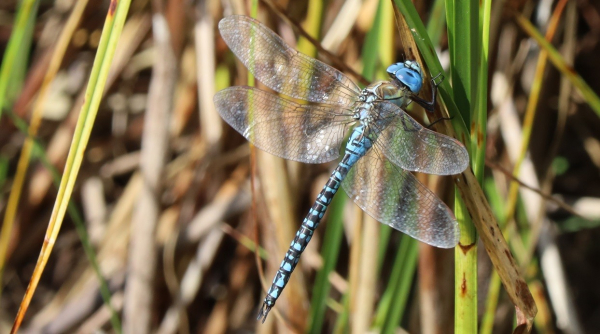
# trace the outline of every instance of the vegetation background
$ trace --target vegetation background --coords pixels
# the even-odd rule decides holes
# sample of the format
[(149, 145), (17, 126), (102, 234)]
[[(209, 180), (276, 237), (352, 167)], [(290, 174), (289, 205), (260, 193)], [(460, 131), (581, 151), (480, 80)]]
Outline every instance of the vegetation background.
[[(411, 35), (399, 25), (393, 9), (402, 11), (413, 33), (420, 33), (414, 22), (424, 22), (431, 43), (446, 70), (441, 95), (453, 118), (450, 122), (470, 149), (473, 169), (514, 256), (513, 266), (522, 274), (537, 306), (533, 332), (600, 333), (600, 228), (600, 101), (596, 94), (600, 85), (600, 5), (593, 1), (417, 1), (357, 0), (248, 2), (244, 1), (70, 1), (4, 0), (0, 5), (0, 213), (4, 216), (0, 236), (0, 332), (8, 332), (16, 318), (24, 332), (209, 332), (380, 332), (465, 333), (504, 333), (524, 328), (523, 309), (515, 313), (513, 290), (521, 301), (528, 294), (511, 284), (502, 286), (488, 255), (490, 244), (465, 242), (455, 250), (441, 250), (419, 243), (370, 219), (342, 195), (338, 195), (279, 302), (264, 325), (256, 322), (257, 307), (297, 227), (334, 166), (290, 163), (250, 148), (244, 139), (220, 120), (211, 100), (215, 92), (228, 86), (248, 83), (247, 72), (236, 60), (218, 34), (217, 23), (226, 14), (252, 14), (300, 51), (336, 66), (360, 82), (385, 79), (386, 65), (407, 58)], [(451, 178), (418, 176), (450, 204), (454, 202)], [(461, 204), (456, 202), (464, 238), (478, 239), (468, 214)], [(297, 27), (320, 42), (312, 43)], [(412, 108), (416, 118), (423, 119), (422, 111)], [(335, 56), (323, 58), (322, 47)], [(26, 289), (32, 278), (37, 289)]]

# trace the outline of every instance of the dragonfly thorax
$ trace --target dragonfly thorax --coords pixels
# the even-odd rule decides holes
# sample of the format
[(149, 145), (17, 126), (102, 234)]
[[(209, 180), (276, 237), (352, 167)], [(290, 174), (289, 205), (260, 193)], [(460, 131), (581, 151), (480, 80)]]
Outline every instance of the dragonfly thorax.
[(386, 81), (380, 81), (371, 84), (362, 90), (359, 99), (360, 102), (357, 106), (353, 118), (362, 124), (367, 126), (377, 117), (374, 102), (379, 101), (387, 101), (396, 105), (401, 108), (404, 108), (411, 102), (410, 97), (411, 92), (407, 86), (399, 85), (394, 82)]
[(361, 102), (356, 109), (353, 118), (361, 122), (362, 124), (369, 123), (372, 117), (373, 112), (374, 108), (373, 102), (381, 99), (377, 91), (379, 84), (371, 84), (362, 90), (359, 99)]

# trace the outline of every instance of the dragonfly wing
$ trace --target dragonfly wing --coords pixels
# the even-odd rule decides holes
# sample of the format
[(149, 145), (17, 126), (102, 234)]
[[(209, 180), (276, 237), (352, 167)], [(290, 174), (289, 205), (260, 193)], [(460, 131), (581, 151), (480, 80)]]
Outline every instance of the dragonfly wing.
[(375, 107), (379, 114), (387, 118), (393, 115), (391, 120), (381, 132), (376, 143), (389, 160), (398, 166), (407, 170), (440, 175), (451, 175), (463, 172), (469, 166), (469, 155), (464, 145), (455, 139), (428, 129), (421, 125), (395, 104), (385, 101), (376, 102)]
[(258, 80), (270, 88), (287, 96), (318, 103), (341, 105), (348, 105), (357, 100), (360, 90), (355, 83), (339, 71), (330, 66), (296, 51), (287, 45), (279, 36), (256, 20), (246, 16), (228, 16), (219, 21), (219, 29), (223, 38), (232, 51)]
[(349, 124), (352, 120), (350, 111), (340, 107), (325, 105), (302, 105), (275, 95), (252, 87), (242, 86), (234, 86), (223, 90), (217, 93), (214, 98), (215, 105), (219, 113), (225, 121), (257, 147), (269, 153), (286, 159), (308, 163), (321, 163), (331, 161), (339, 157), (340, 147)]
[(459, 227), (454, 216), (448, 207), (433, 193), (423, 185), (409, 172), (397, 167), (382, 156), (377, 148), (373, 148), (352, 167), (342, 185), (349, 197), (362, 209), (375, 219), (432, 246), (443, 248), (451, 248), (457, 245), (460, 235)]

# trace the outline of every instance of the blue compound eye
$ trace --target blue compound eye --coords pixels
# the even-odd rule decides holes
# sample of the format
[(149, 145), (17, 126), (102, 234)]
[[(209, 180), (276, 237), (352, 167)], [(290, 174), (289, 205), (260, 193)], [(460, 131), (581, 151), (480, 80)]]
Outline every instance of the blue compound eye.
[(418, 94), (422, 86), (422, 77), (418, 63), (410, 61), (407, 61), (403, 63), (397, 63), (392, 65), (388, 67), (387, 71), (390, 76), (394, 79), (408, 87), (413, 94)]
[(406, 67), (405, 66), (404, 63), (403, 63), (399, 62), (401, 63), (396, 63), (391, 65), (387, 68), (387, 72), (390, 76), (395, 77), (395, 73), (399, 70)]
[(422, 78), (419, 73), (407, 68), (403, 68), (396, 72), (395, 75), (398, 81), (405, 85), (415, 94), (419, 92), (422, 86)]

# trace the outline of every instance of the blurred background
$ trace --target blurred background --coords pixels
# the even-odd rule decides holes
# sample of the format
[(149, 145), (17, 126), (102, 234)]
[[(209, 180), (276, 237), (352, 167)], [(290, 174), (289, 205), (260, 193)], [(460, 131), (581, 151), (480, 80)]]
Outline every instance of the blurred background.
[[(245, 139), (223, 122), (213, 108), (212, 95), (227, 86), (247, 84), (247, 73), (219, 36), (217, 23), (225, 15), (250, 13), (254, 5), (244, 0), (162, 1), (132, 0), (111, 63), (97, 113), (65, 220), (22, 325), (23, 333), (110, 332), (168, 333), (283, 332), (394, 332), (449, 333), (455, 323), (454, 250), (440, 250), (420, 243), (370, 219), (340, 192), (304, 255), (289, 284), (264, 325), (255, 321), (259, 305), (300, 222), (325, 183), (334, 164), (308, 165), (286, 161), (250, 148)], [(534, 333), (600, 333), (600, 117), (596, 94), (600, 86), (600, 3), (593, 1), (510, 1), (493, 1), (490, 20), (487, 121), (486, 167), (482, 186), (537, 305)], [(5, 1), (0, 2), (0, 48), (3, 70), (12, 69), (8, 82), (0, 81), (0, 213), (4, 218), (0, 246), (1, 275), (0, 332), (10, 331), (43, 244), (78, 119), (107, 15), (116, 7), (108, 1)], [(263, 1), (256, 7), (257, 17), (293, 47), (347, 72), (361, 73), (367, 80), (386, 79), (385, 68), (392, 62), (404, 60), (402, 37), (398, 33), (391, 2), (383, 0)], [(476, 322), (480, 333), (507, 333), (512, 331), (516, 310), (500, 284), (483, 245), (477, 249)], [(426, 26), (444, 67), (450, 62), (443, 1), (415, 1), (415, 7)], [(561, 68), (548, 61), (548, 54), (516, 18), (519, 14), (546, 35), (567, 65)], [(450, 204), (453, 200), (452, 179), (418, 177)], [(19, 21), (18, 8), (33, 2), (16, 43), (16, 57), (7, 57)], [(39, 127), (29, 148), (30, 164), (21, 163), (29, 126)], [(297, 23), (335, 58), (322, 57), (317, 47), (298, 33)], [(520, 182), (510, 191), (514, 174)], [(590, 91), (582, 93), (581, 80)]]

